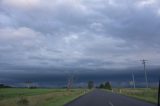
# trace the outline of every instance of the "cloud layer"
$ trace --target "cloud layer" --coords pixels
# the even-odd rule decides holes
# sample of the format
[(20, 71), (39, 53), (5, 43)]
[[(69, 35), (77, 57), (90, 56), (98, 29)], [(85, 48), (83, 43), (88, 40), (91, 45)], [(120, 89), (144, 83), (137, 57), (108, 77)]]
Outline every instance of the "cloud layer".
[[(32, 70), (28, 70), (28, 68), (20, 68), (23, 67), (28, 67), (33, 69), (37, 67), (49, 69), (48, 67), (54, 68), (49, 72), (56, 73), (63, 73), (63, 71), (56, 72), (55, 68), (61, 69), (70, 68), (96, 69), (95, 72), (99, 69), (124, 69), (141, 66), (141, 62), (139, 60), (143, 58), (149, 60), (148, 64), (151, 66), (158, 66), (160, 61), (160, 29), (160, 2), (157, 0), (90, 0), (27, 0), (1, 0), (0, 5), (0, 71), (15, 72), (32, 72)], [(82, 70), (79, 72), (83, 73), (87, 70), (83, 72)], [(22, 70), (15, 70), (19, 68)], [(123, 70), (118, 71), (122, 72)]]

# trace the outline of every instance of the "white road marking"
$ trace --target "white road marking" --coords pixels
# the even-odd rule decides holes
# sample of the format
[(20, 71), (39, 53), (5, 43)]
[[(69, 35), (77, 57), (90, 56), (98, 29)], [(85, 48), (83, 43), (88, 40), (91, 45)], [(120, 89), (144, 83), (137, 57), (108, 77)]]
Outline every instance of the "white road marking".
[(111, 106), (115, 106), (112, 104), (113, 103), (109, 101), (109, 105)]

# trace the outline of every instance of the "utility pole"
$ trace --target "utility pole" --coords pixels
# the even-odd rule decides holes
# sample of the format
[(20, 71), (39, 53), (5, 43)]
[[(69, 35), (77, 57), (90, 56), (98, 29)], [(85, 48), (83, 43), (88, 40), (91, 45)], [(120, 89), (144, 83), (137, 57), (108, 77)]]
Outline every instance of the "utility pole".
[(134, 73), (132, 71), (132, 75), (133, 83), (134, 88), (137, 88), (135, 86), (135, 82)]
[(143, 65), (144, 65), (145, 78), (146, 84), (146, 88), (148, 88), (148, 81), (146, 68), (146, 61), (148, 60), (143, 60), (145, 59), (141, 60)]
[(27, 86), (27, 88), (30, 88), (32, 83), (33, 82), (29, 80), (25, 82)]

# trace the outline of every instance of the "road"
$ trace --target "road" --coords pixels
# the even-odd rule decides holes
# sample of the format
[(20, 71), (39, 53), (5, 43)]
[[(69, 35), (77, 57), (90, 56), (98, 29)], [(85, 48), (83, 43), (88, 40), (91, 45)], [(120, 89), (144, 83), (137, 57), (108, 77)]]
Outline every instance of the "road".
[(71, 102), (63, 106), (156, 106), (156, 105), (145, 102), (135, 99), (129, 97), (116, 94), (100, 90), (95, 90), (91, 92)]

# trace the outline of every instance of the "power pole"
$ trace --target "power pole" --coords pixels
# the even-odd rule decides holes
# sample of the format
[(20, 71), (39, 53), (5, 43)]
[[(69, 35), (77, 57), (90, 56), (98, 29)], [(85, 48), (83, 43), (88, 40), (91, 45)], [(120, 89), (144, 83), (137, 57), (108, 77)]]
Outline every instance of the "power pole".
[(25, 82), (27, 86), (27, 88), (30, 88), (32, 83), (33, 82), (29, 80)]
[(132, 71), (132, 75), (133, 83), (134, 88), (137, 88), (135, 86), (135, 82), (134, 73)]
[(148, 81), (146, 68), (146, 61), (148, 60), (143, 60), (145, 59), (141, 60), (143, 65), (144, 65), (145, 78), (146, 84), (146, 88), (148, 88)]

